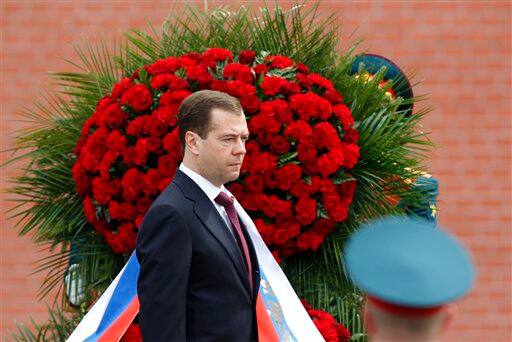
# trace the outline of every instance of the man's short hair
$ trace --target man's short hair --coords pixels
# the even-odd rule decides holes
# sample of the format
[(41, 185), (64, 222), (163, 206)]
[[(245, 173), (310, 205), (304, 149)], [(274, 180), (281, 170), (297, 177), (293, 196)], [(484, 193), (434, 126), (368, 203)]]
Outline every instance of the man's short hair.
[(209, 131), (211, 119), (211, 114), (213, 109), (218, 109), (237, 114), (242, 112), (242, 107), (238, 99), (223, 92), (210, 90), (202, 90), (192, 94), (185, 99), (180, 106), (177, 118), (177, 123), (179, 130), (179, 139), (183, 149), (185, 145), (185, 132), (191, 131), (197, 134), (203, 139), (205, 139)]

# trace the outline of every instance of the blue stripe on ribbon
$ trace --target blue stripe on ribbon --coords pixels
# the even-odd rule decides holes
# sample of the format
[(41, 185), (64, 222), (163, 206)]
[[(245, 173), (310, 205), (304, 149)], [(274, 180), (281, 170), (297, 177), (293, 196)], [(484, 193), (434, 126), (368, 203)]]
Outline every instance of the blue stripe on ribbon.
[(135, 252), (133, 252), (128, 261), (123, 273), (120, 278), (118, 283), (106, 308), (100, 324), (95, 332), (84, 341), (88, 342), (97, 341), (126, 309), (137, 295), (137, 283), (140, 267)]

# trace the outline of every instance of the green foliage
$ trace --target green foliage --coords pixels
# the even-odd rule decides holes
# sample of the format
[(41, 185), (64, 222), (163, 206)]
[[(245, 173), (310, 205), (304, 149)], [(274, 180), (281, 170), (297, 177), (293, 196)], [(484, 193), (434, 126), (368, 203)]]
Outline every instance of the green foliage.
[[(87, 223), (70, 173), (75, 160), (73, 151), (85, 119), (91, 116), (99, 99), (110, 92), (115, 82), (131, 74), (142, 66), (163, 58), (193, 51), (201, 52), (210, 47), (225, 47), (236, 53), (247, 49), (285, 55), (308, 66), (311, 70), (331, 79), (352, 111), (360, 134), (361, 160), (349, 174), (342, 172), (334, 178), (337, 184), (353, 179), (357, 179), (357, 188), (348, 219), (337, 227), (316, 253), (306, 253), (285, 260), (284, 269), (300, 297), (306, 298), (314, 307), (328, 310), (354, 334), (354, 340), (365, 340), (359, 309), (362, 298), (346, 276), (342, 251), (348, 236), (368, 219), (401, 211), (386, 200), (389, 195), (398, 196), (413, 204), (423, 196), (407, 187), (406, 179), (414, 177), (414, 170), (423, 169), (422, 161), (432, 146), (424, 133), (416, 131), (420, 120), (426, 113), (425, 109), (409, 116), (397, 111), (400, 101), (389, 101), (384, 90), (377, 88), (383, 76), (382, 71), (367, 83), (347, 74), (354, 57), (355, 45), (341, 55), (337, 51), (340, 36), (336, 13), (320, 19), (318, 5), (308, 6), (298, 4), (286, 12), (276, 6), (274, 10), (265, 7), (256, 12), (243, 6), (235, 12), (222, 7), (207, 13), (193, 6), (185, 10), (176, 7), (159, 32), (151, 26), (148, 32), (134, 29), (126, 33), (124, 41), (110, 46), (103, 42), (91, 42), (76, 50), (80, 64), (69, 61), (80, 72), (65, 72), (50, 74), (57, 89), (42, 97), (44, 101), (35, 103), (34, 108), (25, 110), (22, 115), (32, 124), (29, 129), (18, 132), (12, 158), (4, 166), (18, 160), (27, 161), (23, 175), (14, 179), (10, 191), (18, 205), (11, 210), (22, 235), (33, 232), (35, 241), (51, 249), (54, 255), (43, 260), (36, 271), (48, 273), (39, 291), (42, 298), (55, 288), (63, 289), (63, 277), (67, 269), (71, 243), (76, 246), (80, 275), (86, 284), (85, 297), (79, 310), (68, 308), (65, 295), (61, 304), (50, 309), (50, 322), (42, 325), (32, 323), (33, 327), (20, 326), (13, 336), (20, 340), (64, 340), (87, 309), (87, 304), (103, 292), (127, 260), (127, 256), (115, 255)], [(292, 161), (294, 155), (284, 155), (278, 163), (282, 165)]]
[(36, 323), (31, 317), (30, 322), (30, 327), (22, 323), (17, 324), (17, 328), (16, 332), (11, 332), (10, 337), (15, 341), (25, 342), (28, 341), (54, 341), (65, 342), (67, 338), (72, 332), (81, 319), (83, 315), (66, 313), (58, 307), (52, 308), (48, 307), (49, 317), (49, 322), (42, 324)]

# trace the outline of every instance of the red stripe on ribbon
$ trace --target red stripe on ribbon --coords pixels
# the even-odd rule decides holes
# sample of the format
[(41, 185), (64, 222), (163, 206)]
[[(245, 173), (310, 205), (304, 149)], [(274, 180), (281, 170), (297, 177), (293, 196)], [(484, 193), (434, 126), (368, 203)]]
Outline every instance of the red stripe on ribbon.
[(266, 309), (262, 299), (261, 294), (258, 294), (256, 305), (256, 311), (258, 330), (258, 338), (260, 341), (271, 342), (279, 342), (279, 338), (275, 330), (274, 326)]
[(125, 310), (112, 324), (104, 333), (98, 340), (98, 342), (106, 342), (119, 341), (124, 334), (139, 311), (140, 304), (137, 295), (130, 303)]

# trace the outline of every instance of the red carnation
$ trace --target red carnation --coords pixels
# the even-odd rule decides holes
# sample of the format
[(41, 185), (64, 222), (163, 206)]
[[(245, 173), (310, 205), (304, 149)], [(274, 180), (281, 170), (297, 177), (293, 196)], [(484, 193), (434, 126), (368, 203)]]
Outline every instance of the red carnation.
[(334, 88), (334, 87), (333, 83), (329, 80), (325, 78), (320, 75), (315, 73), (312, 73), (308, 75), (308, 79), (315, 85), (325, 89), (329, 89)]
[(156, 61), (156, 62), (146, 67), (146, 71), (147, 70), (149, 74), (153, 75), (165, 73), (172, 73), (181, 68), (182, 66), (182, 60), (179, 58), (173, 57), (169, 57), (164, 59)]
[(226, 60), (230, 62), (234, 61), (233, 60), (233, 56), (232, 52), (226, 49), (222, 48), (211, 48), (207, 50), (202, 54), (202, 63), (211, 68), (214, 69), (216, 68), (216, 62), (224, 61)]
[(189, 60), (197, 62), (201, 57), (201, 55), (199, 53), (195, 52), (192, 51), (187, 53), (182, 56), (182, 60), (184, 58), (188, 58)]
[(291, 110), (287, 102), (281, 99), (275, 99), (277, 100), (269, 101), (269, 102), (273, 109), (274, 110), (276, 119), (281, 122), (285, 124), (290, 124), (293, 120), (293, 115)]
[(337, 323), (333, 316), (327, 312), (322, 310), (315, 310), (306, 300), (302, 299), (301, 301), (304, 307), (322, 335), (324, 339), (328, 342), (346, 342), (350, 341), (351, 337), (350, 332), (341, 324)]
[(294, 183), (290, 189), (290, 193), (298, 197), (307, 195), (313, 192), (314, 192), (314, 188), (310, 185), (306, 184), (303, 180), (299, 180)]
[(108, 204), (111, 198), (110, 187), (109, 183), (104, 181), (100, 178), (99, 177), (95, 177), (92, 181), (92, 187), (93, 197), (96, 201), (97, 203), (102, 204)]
[(131, 201), (137, 199), (142, 189), (144, 177), (144, 174), (135, 168), (130, 168), (124, 174), (121, 182), (123, 191), (123, 197), (127, 200)]
[(120, 127), (125, 125), (127, 118), (128, 120), (128, 115), (122, 110), (118, 103), (111, 103), (108, 107), (104, 109), (99, 118), (99, 122), (101, 125), (108, 126), (114, 128)]
[(289, 190), (293, 184), (301, 178), (302, 172), (301, 168), (295, 164), (287, 164), (282, 167), (276, 170), (275, 172), (277, 183), (277, 187), (283, 190)]
[(261, 208), (261, 209), (268, 217), (272, 218), (279, 214), (279, 213), (284, 212), (290, 211), (291, 207), (291, 203), (288, 201), (282, 200), (277, 197), (278, 196), (272, 195), (270, 196), (266, 196), (266, 199)]
[(132, 79), (128, 77), (125, 77), (119, 82), (114, 85), (111, 96), (112, 100), (116, 100), (120, 98), (123, 93), (132, 85)]
[[(298, 159), (304, 163), (310, 162), (314, 162), (315, 161), (317, 157), (317, 153), (316, 149), (312, 143), (307, 141), (303, 141), (298, 144), (297, 153), (298, 151)], [(323, 167), (319, 165), (319, 168)]]
[(224, 89), (223, 91), (228, 93), (230, 95), (239, 98), (244, 97), (242, 96), (255, 95), (256, 93), (256, 89), (253, 85), (245, 83), (241, 81), (237, 80), (232, 80), (234, 81), (228, 81), (224, 83)]
[(159, 74), (154, 77), (151, 81), (151, 87), (154, 89), (165, 87), (170, 90), (188, 90), (188, 85), (187, 81), (173, 74)]
[(264, 60), (270, 61), (272, 69), (273, 68), (277, 68), (281, 69), (289, 67), (293, 65), (295, 63), (289, 58), (284, 56), (278, 55), (274, 55), (276, 56), (267, 56)]
[(354, 181), (346, 181), (348, 182), (344, 182), (338, 186), (340, 194), (345, 198), (347, 198), (351, 200), (355, 191), (356, 187), (356, 182)]
[(122, 337), (120, 341), (121, 342), (141, 342), (142, 340), (140, 325), (132, 323), (128, 328)]
[(245, 111), (249, 113), (251, 113), (255, 112), (259, 109), (260, 103), (260, 102), (259, 98), (255, 95), (248, 95), (246, 96), (242, 96), (240, 99), (241, 104)]
[(174, 176), (178, 163), (178, 161), (170, 155), (162, 155), (158, 160), (158, 170), (161, 174), (163, 176), (170, 176), (168, 177)]
[(163, 94), (162, 95), (159, 100), (159, 105), (162, 106), (171, 106), (171, 107), (175, 105), (179, 106), (183, 100), (187, 97), (192, 94), (190, 91), (186, 90), (181, 90), (177, 91), (168, 91)]
[(156, 118), (162, 122), (166, 125), (172, 127), (176, 126), (177, 122), (177, 118), (178, 106), (176, 105), (174, 106), (160, 106), (155, 109), (152, 113), (152, 116)]
[(149, 196), (154, 195), (158, 193), (160, 180), (160, 176), (158, 171), (154, 169), (150, 169), (144, 176), (144, 185), (143, 189), (142, 189), (145, 195)]
[(133, 147), (134, 155), (132, 160), (135, 164), (139, 165), (143, 165), (146, 163), (147, 159), (148, 152), (149, 152), (147, 148), (147, 138), (143, 138), (138, 140), (137, 141), (134, 148)]
[(100, 112), (104, 110), (111, 104), (115, 102), (113, 99), (108, 96), (105, 96), (99, 100), (97, 105), (96, 108), (96, 112)]
[(109, 181), (110, 179), (110, 171), (113, 165), (113, 164), (120, 154), (120, 152), (118, 151), (108, 151), (103, 157), (101, 161), (98, 166), (98, 170), (100, 173), (100, 178), (105, 181)]
[(171, 132), (167, 134), (163, 140), (163, 145), (165, 150), (169, 151), (174, 151), (180, 146), (179, 139), (179, 132), (178, 127)]
[(309, 78), (307, 75), (303, 74), (298, 74), (297, 77), (298, 82), (304, 87), (310, 89), (313, 84), (313, 83)]
[(148, 151), (148, 152), (155, 153), (159, 153), (161, 148), (162, 148), (162, 140), (156, 137), (148, 137), (146, 141), (146, 147)]
[(343, 135), (343, 139), (345, 142), (352, 143), (357, 143), (357, 142), (359, 138), (359, 134), (357, 130), (355, 129), (348, 129), (350, 130), (346, 130)]
[(109, 204), (109, 212), (111, 219), (124, 220), (133, 220), (136, 214), (134, 206), (127, 202), (121, 203), (118, 202), (113, 200)]
[(283, 154), (287, 152), (290, 148), (290, 144), (286, 139), (281, 136), (273, 136), (270, 146), (271, 151), (277, 154)]
[(287, 136), (292, 137), (296, 140), (301, 141), (309, 139), (312, 135), (312, 128), (307, 122), (300, 120), (297, 121), (293, 122), (286, 128), (284, 133), (286, 137)]
[(143, 197), (138, 199), (135, 206), (138, 213), (143, 214), (145, 214), (150, 207), (153, 201), (150, 197)]
[(136, 84), (128, 89), (124, 92), (121, 98), (121, 103), (129, 105), (132, 109), (138, 112), (143, 111), (149, 108), (153, 103), (153, 97), (151, 91), (143, 84)]
[(317, 212), (316, 201), (313, 199), (305, 196), (299, 197), (299, 198), (295, 207), (296, 216), (299, 223), (304, 226), (311, 224), (317, 217)]
[(243, 206), (243, 207), (253, 211), (258, 210), (265, 206), (266, 200), (266, 196), (262, 194), (258, 193), (247, 193), (242, 197), (240, 199)]
[(344, 205), (338, 193), (334, 192), (330, 193), (323, 193), (323, 200), (324, 206), (330, 218), (335, 221), (338, 222), (345, 220), (348, 216), (348, 207)]
[(335, 114), (338, 118), (341, 123), (342, 123), (343, 129), (345, 131), (352, 127), (354, 123), (354, 119), (351, 114), (350, 108), (343, 104), (338, 104), (333, 107), (333, 110)]
[(253, 67), (254, 72), (258, 75), (262, 75), (261, 74), (265, 75), (267, 73), (268, 69), (268, 67), (264, 64), (258, 64)]
[(272, 255), (278, 264), (281, 264), (282, 261), (280, 257), (279, 258), (279, 254), (278, 252), (274, 250), (273, 252), (272, 250)]
[(251, 72), (251, 68), (247, 65), (235, 63), (232, 63), (225, 66), (223, 70), (223, 77), (227, 79), (238, 80), (242, 82), (252, 84), (254, 80), (253, 76)]
[(256, 173), (261, 173), (274, 169), (277, 165), (277, 157), (267, 152), (263, 152), (256, 156), (253, 160), (251, 164), (252, 164), (253, 171)]
[(263, 239), (267, 245), (271, 244), (272, 239), (274, 231), (273, 226), (267, 224), (261, 219), (255, 219), (254, 221), (255, 225), (257, 228)]
[(72, 170), (72, 177), (75, 182), (76, 186), (76, 191), (77, 191), (79, 195), (83, 196), (84, 195), (88, 192), (89, 188), (89, 180), (85, 171), (82, 167), (80, 163), (80, 159), (73, 165)]
[(340, 342), (348, 342), (351, 340), (351, 336), (350, 332), (345, 326), (341, 324), (337, 324), (338, 340)]
[(250, 64), (254, 61), (256, 53), (252, 50), (243, 50), (239, 53), (239, 57), (238, 58), (240, 63), (245, 64)]
[(150, 116), (147, 120), (146, 125), (144, 128), (144, 132), (147, 134), (151, 135), (153, 137), (160, 137), (164, 135), (167, 131), (166, 123), (154, 116)]
[(128, 125), (126, 129), (127, 134), (132, 136), (137, 137), (141, 134), (145, 127), (148, 120), (149, 120), (149, 116), (147, 115), (142, 115), (144, 116), (139, 116), (132, 120)]
[(126, 138), (120, 130), (115, 130), (111, 132), (107, 138), (106, 143), (109, 149), (112, 151), (122, 152), (126, 147), (127, 142)]
[(301, 63), (298, 63), (296, 64), (297, 72), (303, 74), (308, 74), (309, 72), (309, 68), (305, 65)]
[(279, 182), (277, 178), (276, 171), (272, 170), (267, 170), (269, 171), (264, 172), (263, 177), (264, 175), (265, 184), (268, 189), (273, 189), (278, 187), (279, 183)]
[(337, 148), (341, 147), (341, 143), (336, 130), (329, 122), (322, 122), (314, 126), (312, 135), (313, 141), (317, 149), (330, 148)]
[(278, 133), (280, 129), (281, 125), (278, 121), (271, 117), (266, 116), (261, 114), (252, 117), (248, 124), (250, 131), (254, 133), (263, 132), (274, 134)]
[(343, 98), (339, 92), (338, 92), (333, 88), (329, 88), (324, 92), (323, 97), (325, 98), (332, 104), (336, 104), (342, 101), (343, 99)]
[(319, 118), (323, 120), (326, 120), (330, 118), (332, 114), (332, 107), (328, 101), (315, 94), (311, 92), (307, 92), (309, 93), (304, 93), (291, 95), (290, 100), (290, 105), (293, 110), (296, 111), (300, 118), (307, 121), (311, 118)]
[(348, 169), (352, 169), (355, 166), (359, 159), (360, 155), (360, 151), (359, 147), (355, 144), (347, 144), (343, 143), (344, 166)]
[(244, 185), (247, 191), (252, 192), (258, 193), (263, 191), (264, 187), (264, 179), (259, 175), (248, 175), (244, 180)]
[(97, 220), (96, 213), (96, 208), (93, 203), (91, 198), (92, 197), (86, 196), (83, 201), (83, 210), (86, 217), (88, 221), (92, 223), (96, 221)]
[(199, 66), (193, 66), (186, 69), (186, 76), (189, 80), (198, 82), (198, 84), (204, 86), (208, 84), (213, 81), (213, 77), (207, 69), (206, 67), (198, 65)]
[(316, 251), (323, 241), (324, 240), (324, 236), (319, 234), (314, 231), (308, 231), (298, 236), (297, 241), (297, 247), (301, 250), (303, 251), (310, 250)]
[(334, 173), (343, 165), (344, 159), (344, 155), (342, 150), (338, 148), (334, 148), (330, 152), (323, 155), (318, 159), (317, 163), (319, 172), (321, 173), (324, 178)]
[(268, 96), (274, 96), (280, 93), (281, 93), (286, 89), (289, 82), (285, 79), (281, 77), (275, 76), (265, 76), (262, 83), (260, 86), (264, 94)]

